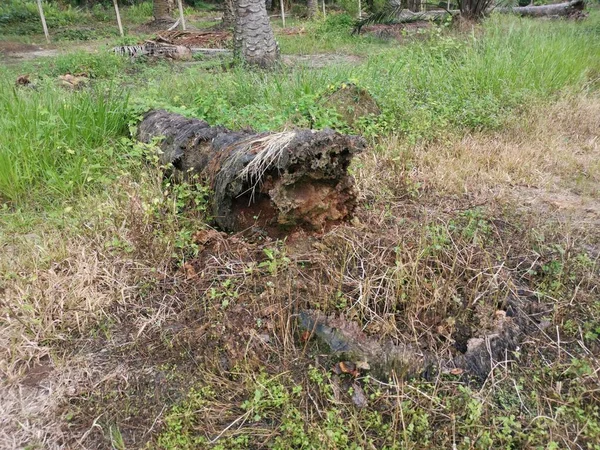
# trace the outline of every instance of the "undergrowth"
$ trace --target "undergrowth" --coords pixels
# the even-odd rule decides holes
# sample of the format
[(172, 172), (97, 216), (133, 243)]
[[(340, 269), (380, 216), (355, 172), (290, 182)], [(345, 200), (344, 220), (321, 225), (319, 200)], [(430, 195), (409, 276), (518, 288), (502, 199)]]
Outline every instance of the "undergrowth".
[[(600, 345), (600, 304), (598, 300), (598, 156), (598, 14), (582, 22), (547, 22), (494, 16), (468, 34), (437, 27), (403, 45), (346, 34), (347, 19), (341, 16), (306, 24), (307, 33), (281, 37), (284, 54), (341, 49), (339, 56), (357, 51), (359, 58), (318, 68), (295, 64), (272, 72), (250, 71), (219, 63), (187, 66), (142, 60), (130, 62), (107, 52), (66, 54), (55, 58), (0, 68), (0, 308), (2, 395), (0, 407), (6, 429), (0, 429), (0, 445), (105, 448), (398, 448), (599, 448), (598, 356)], [(225, 235), (209, 228), (209, 190), (198, 178), (173, 184), (158, 167), (155, 146), (135, 143), (135, 125), (147, 109), (160, 107), (235, 129), (278, 130), (297, 127), (330, 128), (367, 135), (372, 145), (351, 167), (360, 194), (355, 219), (321, 234), (290, 236), (286, 241)], [(357, 323), (368, 336), (405, 343), (450, 359), (492, 322), (514, 293), (528, 297), (538, 321), (521, 346), (495, 365), (486, 380), (440, 371), (419, 379), (378, 379), (365, 373), (335, 373), (336, 357), (296, 327), (299, 307), (339, 314)], [(351, 84), (371, 93), (382, 111), (349, 124), (327, 100), (329, 94)], [(85, 74), (88, 83), (76, 90), (61, 86), (58, 75)], [(129, 9), (132, 21), (139, 22), (149, 14), (149, 2)], [(15, 86), (16, 76), (29, 72), (31, 85)], [(35, 378), (45, 366), (53, 368), (36, 389)], [(10, 2), (11, 10), (29, 14), (30, 6)]]
[(260, 130), (313, 126), (317, 128), (332, 127), (348, 131), (329, 107), (319, 104), (318, 99), (330, 88), (345, 82), (352, 82), (367, 89), (381, 105), (382, 115), (376, 119), (363, 121), (355, 130), (369, 136), (401, 132), (413, 140), (437, 138), (449, 132), (501, 128), (513, 114), (526, 110), (529, 105), (544, 101), (567, 89), (575, 92), (593, 89), (597, 84), (599, 46), (588, 35), (587, 30), (594, 30), (592, 24), (562, 24), (559, 32), (554, 24), (521, 19), (491, 18), (484, 28), (471, 34), (456, 35), (433, 31), (429, 40), (378, 51), (358, 66), (343, 63), (323, 69), (285, 68), (280, 72), (268, 73), (253, 72), (237, 69), (219, 75), (219, 83), (214, 83), (214, 75), (190, 69), (175, 80), (169, 79), (152, 87), (142, 99), (144, 105), (166, 107), (200, 117), (214, 124), (220, 124), (233, 128), (251, 127)]

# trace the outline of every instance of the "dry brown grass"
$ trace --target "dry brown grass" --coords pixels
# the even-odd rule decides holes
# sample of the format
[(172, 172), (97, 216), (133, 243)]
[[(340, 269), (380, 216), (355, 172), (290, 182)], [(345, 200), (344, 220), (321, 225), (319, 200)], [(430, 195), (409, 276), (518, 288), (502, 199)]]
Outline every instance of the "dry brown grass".
[(579, 194), (584, 194), (598, 198), (597, 184), (600, 180), (600, 99), (596, 96), (580, 96), (575, 98), (568, 98), (550, 106), (532, 109), (528, 117), (518, 117), (513, 124), (502, 130), (494, 133), (476, 133), (424, 146), (409, 148), (395, 138), (383, 144), (395, 154), (395, 148), (402, 152), (396, 158), (411, 162), (414, 168), (413, 177), (438, 192), (454, 194), (479, 194), (502, 188), (533, 187), (545, 190), (567, 189)]

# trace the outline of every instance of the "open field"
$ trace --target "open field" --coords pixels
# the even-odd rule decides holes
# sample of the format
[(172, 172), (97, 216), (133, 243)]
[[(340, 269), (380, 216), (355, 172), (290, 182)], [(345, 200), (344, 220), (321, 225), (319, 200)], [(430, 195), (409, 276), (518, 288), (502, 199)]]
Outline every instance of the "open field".
[[(229, 57), (178, 62), (143, 58), (132, 60), (108, 52), (116, 44), (132, 44), (151, 35), (144, 27), (151, 13), (149, 4), (122, 9), (129, 36), (121, 38), (108, 29), (110, 12), (50, 11), (58, 38), (48, 46), (33, 23), (27, 34), (10, 24), (0, 33), (0, 129), (0, 448), (326, 449), (517, 449), (600, 449), (600, 11), (593, 6), (584, 21), (537, 20), (495, 15), (468, 29), (435, 25), (408, 30), (399, 41), (349, 35), (348, 22), (336, 15), (310, 22), (291, 20), (285, 29), (273, 21), (285, 63), (274, 72), (256, 71), (232, 65)], [(319, 232), (295, 231), (282, 240), (249, 233), (226, 234), (212, 229), (207, 186), (193, 181), (177, 184), (164, 177), (153, 147), (135, 141), (135, 130), (144, 112), (158, 107), (233, 129), (276, 130), (328, 127), (366, 137), (369, 149), (356, 157), (350, 169), (358, 186), (359, 202), (353, 220)], [(509, 321), (516, 298), (531, 318), (519, 343), (482, 378), (438, 367), (417, 376), (335, 373), (338, 360), (321, 341), (302, 334), (297, 315), (304, 309), (320, 310), (356, 323), (368, 337), (389, 340), (449, 360), (467, 351), (469, 341), (491, 333), (500, 319)], [(382, 112), (350, 123), (323, 99), (342, 85), (355, 85), (372, 94)], [(191, 24), (202, 29), (213, 25), (219, 11), (186, 9)], [(85, 81), (74, 89), (64, 86), (58, 76), (84, 73)], [(31, 83), (20, 87), (14, 81), (26, 73)], [(51, 56), (26, 58), (34, 48)]]

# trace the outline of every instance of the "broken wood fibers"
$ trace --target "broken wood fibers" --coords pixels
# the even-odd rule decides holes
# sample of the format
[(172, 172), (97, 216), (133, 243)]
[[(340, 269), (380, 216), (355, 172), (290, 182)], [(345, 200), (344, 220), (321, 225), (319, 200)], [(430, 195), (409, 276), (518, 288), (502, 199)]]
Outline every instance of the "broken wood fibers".
[(214, 221), (224, 230), (231, 231), (244, 230), (257, 224), (267, 232), (298, 227), (314, 230), (323, 229), (326, 224), (338, 222), (349, 218), (355, 208), (356, 196), (354, 181), (347, 170), (353, 156), (364, 149), (366, 144), (362, 137), (341, 134), (331, 130), (300, 130), (276, 133), (258, 133), (247, 131), (232, 131), (220, 126), (213, 127), (201, 120), (188, 118), (161, 110), (148, 112), (138, 127), (138, 139), (147, 144), (160, 137), (160, 162), (165, 165), (170, 163), (179, 174), (196, 173), (207, 181), (214, 192), (212, 201)]

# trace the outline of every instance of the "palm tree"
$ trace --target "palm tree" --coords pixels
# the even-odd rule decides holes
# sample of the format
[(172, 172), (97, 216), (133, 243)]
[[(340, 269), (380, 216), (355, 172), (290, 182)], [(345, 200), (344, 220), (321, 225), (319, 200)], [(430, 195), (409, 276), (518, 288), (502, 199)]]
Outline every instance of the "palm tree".
[(235, 9), (234, 0), (224, 0), (222, 22), (221, 26), (225, 28), (232, 28), (235, 23)]
[(308, 17), (312, 19), (316, 17), (318, 8), (318, 0), (307, 0), (308, 16)]
[(171, 12), (173, 9), (173, 0), (153, 0), (153, 11), (154, 23), (173, 23), (174, 20), (171, 16)]
[(236, 57), (248, 64), (266, 68), (274, 66), (279, 61), (279, 47), (275, 39), (271, 25), (266, 11), (265, 0), (235, 0), (235, 4), (236, 20), (234, 34), (234, 48)]

